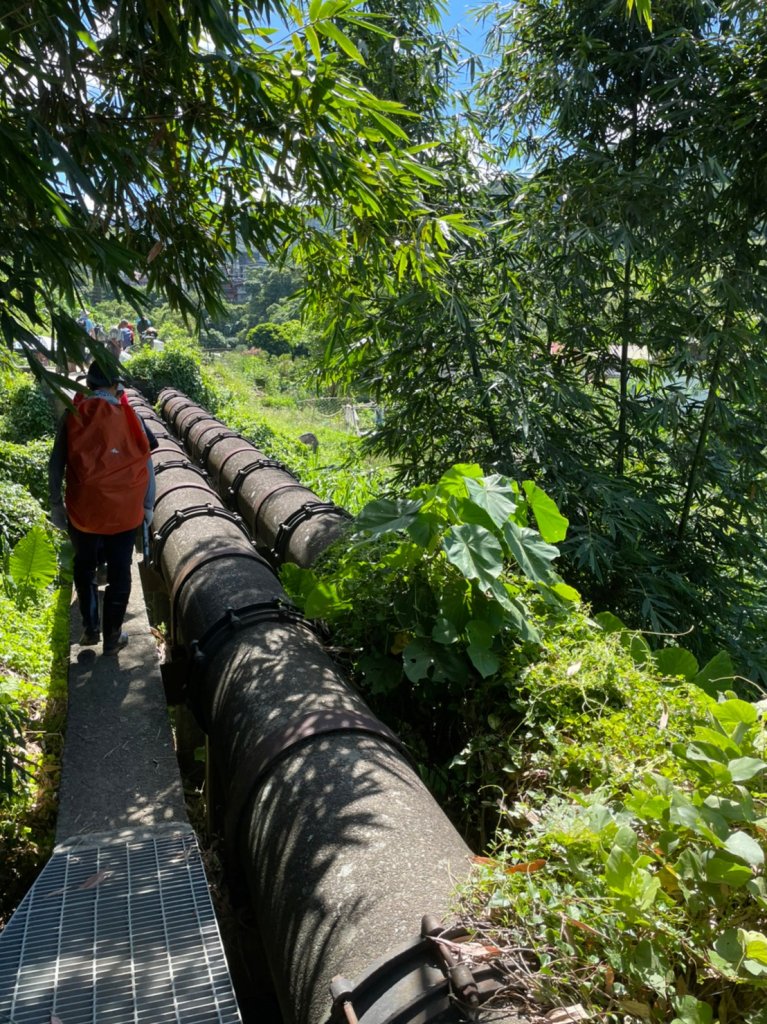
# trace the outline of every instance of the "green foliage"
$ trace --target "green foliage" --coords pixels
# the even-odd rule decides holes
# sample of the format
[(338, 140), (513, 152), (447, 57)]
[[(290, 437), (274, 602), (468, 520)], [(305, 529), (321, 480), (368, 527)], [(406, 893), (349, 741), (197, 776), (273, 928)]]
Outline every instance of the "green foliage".
[(0, 678), (0, 806), (13, 795), (25, 773), (25, 741), (23, 731), (26, 719), (23, 709), (13, 700), (13, 692), (9, 684)]
[(215, 413), (218, 404), (215, 390), (206, 379), (199, 353), (188, 343), (169, 341), (162, 350), (139, 349), (123, 366), (123, 376), (128, 383), (140, 390), (147, 400), (153, 403), (164, 388), (169, 387), (182, 391), (192, 399)]
[[(394, 234), (403, 252), (428, 272), (439, 268), (439, 251), (431, 243), (442, 234), (439, 222), (424, 209), (422, 184), (436, 177), (400, 125), (408, 116), (398, 104), (376, 97), (358, 78), (364, 62), (352, 36), (376, 37), (376, 23), (349, 3), (314, 5), (311, 20), (299, 6), (275, 0), (247, 5), (140, 2), (103, 19), (90, 5), (21, 6), (8, 13), (0, 53), (4, 70), (0, 92), (0, 116), (9, 145), (3, 148), (3, 279), (12, 280), (0, 326), (7, 345), (18, 339), (29, 348), (40, 325), (49, 320), (62, 366), (66, 357), (81, 361), (87, 339), (71, 317), (86, 284), (109, 290), (131, 309), (147, 308), (136, 280), (144, 278), (148, 290), (192, 316), (220, 313), (226, 260), (243, 248), (263, 254), (306, 255), (330, 289), (341, 287), (353, 257), (356, 269), (390, 273)], [(291, 22), (292, 32), (275, 34), (268, 26), (271, 15)]]
[(41, 524), (45, 521), (45, 514), (39, 502), (21, 485), (0, 480), (0, 535), (3, 544), (12, 547), (31, 528)]
[(635, 663), (641, 666), (651, 665), (661, 676), (686, 679), (714, 697), (731, 687), (735, 673), (731, 657), (724, 651), (719, 651), (701, 668), (697, 658), (687, 649), (677, 644), (666, 646), (653, 651), (643, 636), (638, 632), (629, 630), (619, 618), (609, 611), (596, 614), (595, 619), (606, 633), (617, 634), (622, 645), (630, 654)]
[[(328, 307), (329, 378), (367, 390), (386, 407), (386, 424), (369, 437), (368, 446), (393, 462), (407, 484), (433, 479), (455, 461), (472, 461), (513, 478), (537, 477), (572, 524), (561, 550), (565, 574), (596, 608), (611, 608), (634, 628), (670, 635), (691, 632), (687, 643), (702, 662), (724, 647), (742, 675), (766, 679), (763, 535), (767, 526), (766, 414), (760, 395), (767, 384), (764, 326), (767, 309), (761, 209), (752, 196), (765, 193), (764, 168), (753, 147), (754, 113), (744, 100), (755, 86), (765, 35), (765, 10), (738, 17), (739, 5), (668, 3), (656, 11), (651, 35), (644, 4), (638, 18), (600, 0), (527, 0), (486, 6), (496, 60), (478, 85), (468, 117), (479, 139), (496, 142), (499, 152), (481, 151), (488, 167), (474, 172), (459, 136), (444, 138), (451, 155), (449, 190), (434, 189), (434, 204), (459, 201), (485, 230), (449, 240), (450, 259), (440, 290), (404, 271), (395, 285), (374, 290), (351, 284), (346, 296)], [(524, 177), (507, 169), (523, 163)]]
[(38, 593), (48, 587), (58, 575), (59, 568), (56, 548), (49, 534), (43, 526), (35, 526), (14, 545), (8, 557), (6, 585), (12, 587), (12, 594), (19, 608), (25, 610)]
[[(397, 631), (405, 630), (409, 641), (402, 649), (402, 671), (414, 684), (423, 679), (464, 681), (472, 670), (484, 678), (497, 672), (505, 634), (517, 642), (536, 642), (539, 638), (529, 600), (529, 587), (519, 581), (525, 577), (552, 606), (579, 599), (577, 593), (563, 583), (551, 566), (559, 551), (544, 538), (563, 535), (566, 523), (540, 491), (535, 490), (547, 504), (528, 502), (527, 489), (498, 476), (484, 477), (478, 466), (458, 465), (447, 472), (436, 485), (417, 488), (405, 499), (380, 499), (367, 505), (357, 517), (349, 558), (349, 566), (359, 564), (359, 544), (375, 550), (377, 563), (402, 578), (411, 573), (428, 586), (430, 575), (435, 584), (430, 595), (411, 595), (411, 601), (401, 608)], [(331, 619), (351, 606), (351, 595), (345, 592), (346, 580), (331, 588), (312, 571), (294, 568), (286, 568), (288, 583), (298, 587), (308, 615)], [(538, 524), (543, 533), (528, 526), (528, 516), (543, 508)]]
[(17, 795), (29, 777), (29, 762), (26, 752), (25, 734), (30, 714), (28, 705), (39, 695), (38, 691), (50, 675), (50, 634), (56, 599), (50, 588), (58, 572), (55, 546), (43, 526), (35, 526), (16, 543), (3, 563), (0, 596), (0, 805)]
[(294, 267), (276, 267), (267, 265), (263, 266), (256, 265), (248, 269), (246, 280), (248, 293), (248, 310), (254, 324), (269, 320), (269, 310), (280, 302), (290, 299), (304, 285), (304, 276), (301, 271)]
[(501, 832), (496, 858), (483, 871), (473, 892), (496, 923), (511, 929), (510, 941), (533, 949), (541, 967), (535, 982), (547, 999), (581, 1001), (593, 1011), (622, 1012), (656, 1021), (711, 1020), (715, 1009), (729, 1020), (757, 1020), (767, 966), (767, 938), (765, 934), (764, 821), (765, 723), (753, 705), (730, 697), (691, 714), (691, 735), (671, 745), (652, 771), (646, 771), (629, 787), (616, 788), (609, 779), (589, 794), (570, 796), (531, 790), (511, 811), (515, 821), (526, 823), (524, 833)]
[(48, 491), (48, 465), (52, 444), (48, 438), (29, 441), (24, 444), (16, 444), (10, 441), (0, 440), (0, 481), (8, 481), (22, 485), (43, 507), (47, 507), (49, 498)]
[(292, 349), (284, 325), (268, 323), (259, 324), (249, 330), (246, 336), (246, 343), (250, 346), (262, 349), (269, 354), (277, 356), (289, 354)]
[(572, 615), (578, 594), (563, 583), (551, 566), (558, 552), (549, 539), (562, 536), (566, 523), (540, 491), (495, 476), (485, 477), (477, 466), (459, 465), (446, 472), (436, 485), (418, 487), (403, 499), (378, 499), (365, 507), (355, 521), (354, 532), (334, 545), (312, 571), (283, 566), (282, 580), (308, 615), (327, 619), (333, 627), (339, 649), (353, 652), (354, 671), (371, 704), (412, 742), (440, 794), (461, 803), (467, 794), (457, 796), (446, 775), (449, 763), (474, 735), (484, 732), (487, 711), (505, 698), (505, 675), (535, 659), (543, 629)]
[(55, 435), (56, 425), (49, 390), (30, 374), (18, 373), (7, 380), (2, 390), (2, 436), (11, 443), (22, 444)]
[(0, 589), (0, 758), (4, 766), (4, 794), (0, 795), (0, 922), (4, 923), (29, 889), (50, 854), (53, 844), (56, 810), (56, 781), (59, 777), (69, 653), (70, 591), (40, 591), (37, 600), (23, 611)]

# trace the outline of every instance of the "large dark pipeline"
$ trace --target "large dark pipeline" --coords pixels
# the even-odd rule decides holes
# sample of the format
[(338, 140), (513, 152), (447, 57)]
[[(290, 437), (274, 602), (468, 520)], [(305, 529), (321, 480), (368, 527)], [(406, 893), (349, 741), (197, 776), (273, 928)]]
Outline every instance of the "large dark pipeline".
[(169, 591), (173, 648), (187, 652), (186, 696), (208, 736), (209, 755), (222, 800), (227, 860), (252, 907), (286, 1024), (322, 1024), (330, 1020), (355, 1024), (411, 1024), (476, 1018), (478, 1004), (499, 986), (488, 966), (470, 970), (441, 939), (460, 936), (442, 931), (441, 920), (449, 916), (454, 885), (468, 878), (470, 851), (420, 780), (399, 741), (372, 713), (340, 674), (308, 622), (292, 608), (270, 565), (256, 552), (241, 519), (224, 504), (167, 433), (160, 430), (154, 413), (134, 392), (131, 403), (161, 438), (153, 459), (158, 481), (152, 544), (154, 561)]
[(288, 468), (265, 454), (179, 391), (167, 389), (160, 393), (160, 409), (165, 420), (180, 438), (187, 451), (209, 474), (213, 484), (226, 501), (242, 515), (262, 551), (272, 564), (279, 565), (286, 560), (308, 568), (329, 544), (341, 535), (349, 519), (348, 514), (336, 505), (324, 501), (298, 481)]

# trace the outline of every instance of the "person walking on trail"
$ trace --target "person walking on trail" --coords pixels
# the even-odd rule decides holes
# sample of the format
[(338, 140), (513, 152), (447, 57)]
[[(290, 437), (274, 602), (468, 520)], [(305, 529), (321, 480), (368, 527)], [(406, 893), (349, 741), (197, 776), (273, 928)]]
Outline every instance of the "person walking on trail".
[[(142, 522), (151, 523), (155, 488), (153, 467), (149, 458), (150, 441), (136, 412), (128, 405), (119, 403), (117, 373), (106, 373), (94, 362), (85, 378), (91, 393), (62, 418), (52, 452), (49, 467), (51, 518), (55, 526), (68, 532), (74, 548), (74, 583), (83, 624), (80, 646), (96, 646), (101, 638), (96, 573), (99, 560), (104, 556), (107, 564), (107, 583), (103, 606), (103, 654), (115, 654), (129, 642), (122, 628), (131, 589), (131, 566), (135, 532)], [(62, 485), (66, 496), (62, 502)]]

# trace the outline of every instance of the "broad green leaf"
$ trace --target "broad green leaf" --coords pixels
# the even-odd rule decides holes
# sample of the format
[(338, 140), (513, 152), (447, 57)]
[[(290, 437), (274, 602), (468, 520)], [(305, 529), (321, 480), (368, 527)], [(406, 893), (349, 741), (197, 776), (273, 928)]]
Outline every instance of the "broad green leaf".
[(609, 611), (604, 611), (595, 615), (594, 618), (598, 625), (607, 633), (625, 632), (627, 628), (621, 619)]
[(612, 846), (605, 868), (605, 880), (608, 886), (617, 892), (629, 892), (633, 873), (633, 860), (620, 846)]
[(501, 575), (503, 554), (500, 542), (490, 531), (476, 524), (466, 524), (453, 527), (445, 533), (442, 544), (448, 559), (468, 579), (477, 579), (483, 588), (488, 588)]
[(332, 617), (333, 613), (350, 607), (350, 603), (342, 594), (340, 587), (337, 583), (329, 581), (323, 581), (318, 583), (307, 596), (304, 611), (309, 618), (323, 618)]
[(699, 812), (689, 800), (677, 791), (672, 795), (671, 805), (669, 812), (669, 820), (673, 823), (697, 831), (700, 818)]
[(361, 657), (358, 663), (359, 669), (365, 678), (372, 694), (383, 694), (391, 692), (401, 684), (402, 668), (401, 662), (397, 659), (376, 654), (366, 654)]
[(317, 582), (314, 572), (310, 569), (302, 568), (293, 563), (284, 563), (280, 568), (279, 575), (281, 581), (290, 595), (303, 603), (314, 588)]
[(578, 602), (582, 599), (580, 593), (573, 587), (563, 582), (552, 585), (551, 589), (553, 592), (563, 599), (569, 602)]
[(757, 721), (758, 713), (753, 704), (737, 699), (730, 699), (716, 705), (711, 709), (711, 713), (720, 723), (732, 725), (742, 723), (749, 725)]
[(744, 832), (738, 831), (731, 834), (724, 843), (724, 848), (731, 854), (752, 867), (757, 867), (764, 864), (764, 852), (761, 846), (751, 836)]
[(403, 668), (408, 679), (412, 682), (417, 682), (428, 676), (429, 669), (434, 661), (433, 654), (426, 641), (417, 639), (408, 644), (403, 653)]
[(750, 794), (746, 792), (739, 801), (712, 794), (706, 798), (703, 805), (717, 812), (727, 821), (732, 823), (739, 822), (754, 822), (756, 818), (753, 801)]
[(433, 511), (422, 511), (407, 525), (407, 531), (415, 543), (425, 550), (430, 550), (436, 542), (445, 521)]
[(390, 532), (394, 532), (408, 528), (417, 517), (422, 504), (421, 500), (381, 498), (371, 502), (362, 509), (355, 521), (355, 528), (369, 534), (372, 539)]
[(748, 757), (735, 758), (728, 763), (728, 768), (734, 782), (743, 782), (751, 780), (763, 772), (767, 767), (767, 763), (759, 759)]
[(702, 667), (695, 678), (695, 683), (713, 695), (718, 691), (726, 688), (726, 684), (730, 683), (734, 674), (734, 667), (728, 652), (720, 651)]
[(726, 753), (719, 744), (714, 744), (703, 741), (696, 738), (689, 744), (685, 750), (685, 757), (692, 761), (703, 762), (716, 762), (723, 765), (727, 764), (729, 759)]
[(436, 486), (436, 491), (439, 496), (467, 496), (467, 479), (479, 480), (485, 476), (482, 470), (477, 464), (455, 464), (441, 476)]
[(486, 678), (497, 672), (500, 665), (499, 659), (492, 649), (495, 635), (495, 631), (488, 621), (473, 620), (468, 623), (466, 630), (468, 641), (467, 653), (473, 664), (482, 677)]
[(681, 676), (688, 680), (693, 680), (698, 672), (698, 662), (694, 655), (686, 649), (679, 647), (667, 647), (656, 651), (653, 656), (660, 672), (667, 676)]
[(734, 888), (738, 888), (747, 884), (753, 876), (751, 868), (720, 853), (714, 853), (705, 863), (706, 878), (710, 882), (729, 885)]
[(742, 748), (725, 732), (705, 726), (696, 726), (693, 738), (696, 742), (701, 742), (711, 744), (719, 748), (720, 750), (729, 754), (729, 760), (742, 754)]
[(713, 1024), (713, 1008), (711, 1004), (698, 999), (692, 995), (674, 996), (673, 1003), (674, 1010), (677, 1015), (670, 1024)]
[(743, 949), (739, 940), (738, 931), (733, 928), (726, 928), (720, 935), (714, 943), (714, 948), (721, 958), (729, 964), (737, 965), (742, 957)]
[(670, 968), (665, 958), (653, 944), (648, 939), (642, 939), (637, 944), (630, 958), (632, 970), (646, 986), (656, 991), (663, 991), (665, 987)]
[(54, 544), (43, 527), (35, 526), (15, 544), (9, 557), (8, 567), (11, 577), (19, 588), (45, 588), (56, 578), (58, 566)]
[(738, 932), (738, 937), (741, 945), (747, 958), (754, 961), (763, 966), (767, 966), (767, 936), (760, 932), (740, 929)]
[(631, 827), (624, 825), (619, 828), (614, 839), (614, 845), (625, 851), (632, 859), (632, 861), (636, 859), (638, 851), (638, 842), (637, 835)]
[(629, 641), (627, 645), (632, 658), (637, 665), (643, 665), (648, 663), (652, 657), (652, 652), (645, 638), (639, 632), (634, 632), (626, 635), (623, 642)]
[(500, 662), (496, 654), (489, 648), (483, 645), (469, 644), (467, 648), (467, 652), (470, 659), (477, 671), (483, 678), (487, 678), (495, 674), (498, 670), (500, 666)]
[(526, 576), (535, 582), (544, 583), (551, 581), (554, 574), (551, 562), (559, 556), (559, 550), (543, 540), (536, 530), (518, 526), (514, 521), (507, 521), (503, 527), (503, 537), (511, 553)]
[(473, 619), (467, 625), (466, 632), (469, 643), (479, 646), (484, 646), (489, 648), (494, 642), (496, 632), (492, 625), (486, 621)]
[(510, 588), (499, 579), (494, 580), (490, 588), (491, 592), (511, 621), (510, 624), (523, 640), (534, 643), (540, 642), (540, 634), (531, 621), (523, 604), (509, 592)]
[(670, 806), (670, 799), (662, 794), (648, 792), (644, 790), (638, 790), (631, 793), (625, 802), (626, 808), (639, 818), (647, 820), (661, 821), (666, 815)]
[(466, 478), (466, 486), (470, 499), (478, 506), (487, 513), (493, 523), (500, 528), (513, 516), (517, 506), (513, 498), (513, 492), (507, 481), (501, 476), (495, 475), (478, 480), (470, 478)]
[(540, 488), (533, 481), (527, 480), (522, 485), (533, 512), (540, 533), (545, 542), (555, 544), (565, 539), (569, 523), (568, 519), (561, 514), (555, 502)]

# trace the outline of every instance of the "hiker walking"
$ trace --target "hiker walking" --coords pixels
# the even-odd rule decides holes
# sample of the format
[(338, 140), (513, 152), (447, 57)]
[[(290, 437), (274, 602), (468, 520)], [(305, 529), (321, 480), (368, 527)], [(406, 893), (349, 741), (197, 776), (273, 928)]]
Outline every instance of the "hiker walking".
[[(155, 487), (153, 467), (149, 458), (150, 442), (139, 418), (131, 406), (122, 404), (117, 395), (118, 379), (116, 373), (106, 373), (94, 362), (88, 370), (86, 381), (91, 393), (62, 418), (49, 462), (51, 518), (56, 527), (68, 530), (74, 549), (74, 584), (84, 626), (80, 646), (95, 646), (101, 640), (96, 572), (100, 558), (107, 562), (107, 582), (103, 607), (103, 654), (115, 654), (129, 642), (122, 628), (131, 589), (131, 564), (136, 529), (144, 521), (151, 522)], [(62, 484), (65, 484), (65, 497), (62, 502)]]

